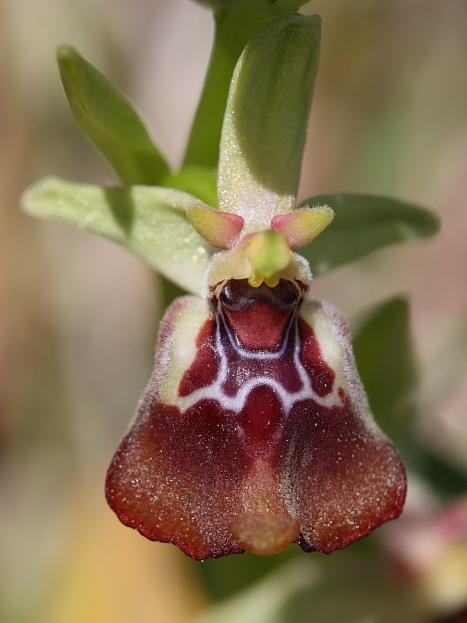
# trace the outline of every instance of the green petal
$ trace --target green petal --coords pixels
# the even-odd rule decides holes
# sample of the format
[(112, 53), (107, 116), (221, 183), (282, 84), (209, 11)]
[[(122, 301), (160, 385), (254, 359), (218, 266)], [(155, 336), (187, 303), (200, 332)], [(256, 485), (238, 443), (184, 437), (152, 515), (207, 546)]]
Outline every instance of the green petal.
[(83, 58), (70, 46), (60, 46), (57, 52), (57, 57), (62, 81), (74, 119), (80, 128), (112, 166), (124, 184), (157, 184), (161, 178), (169, 172), (167, 164), (152, 142), (141, 120), (126, 97), (115, 87), (92, 65)]
[(25, 211), (35, 216), (61, 221), (101, 235), (122, 244), (148, 263), (153, 268), (189, 292), (200, 294), (210, 254), (209, 246), (195, 231), (186, 218), (185, 211), (196, 199), (186, 193), (166, 188), (141, 186), (108, 188), (92, 185), (76, 184), (51, 177), (40, 181), (28, 189), (22, 197), (21, 204)]
[(301, 204), (298, 209), (328, 204), (336, 214), (331, 225), (310, 244), (300, 249), (300, 253), (308, 259), (314, 276), (319, 276), (334, 268), (359, 259), (380, 248), (397, 242), (428, 237), (434, 235), (439, 229), (439, 222), (436, 216), (424, 209), (411, 204), (391, 198), (380, 196), (352, 194), (330, 194), (312, 197)]
[(415, 387), (416, 375), (415, 371), (416, 367), (410, 333), (409, 303), (404, 297), (394, 297), (382, 303), (368, 313), (366, 319), (356, 334), (353, 342), (355, 355), (359, 372), (370, 402), (371, 409), (379, 425), (393, 439), (403, 436), (402, 432), (408, 433), (412, 423), (401, 419), (401, 410), (409, 394)]
[(218, 182), (219, 208), (224, 211), (237, 213), (245, 219), (247, 230), (252, 231), (269, 228), (273, 215), (292, 211), (297, 191), (310, 104), (318, 65), (320, 33), (320, 17), (296, 15), (277, 19), (263, 27), (247, 45), (236, 67), (228, 100), (221, 139)]

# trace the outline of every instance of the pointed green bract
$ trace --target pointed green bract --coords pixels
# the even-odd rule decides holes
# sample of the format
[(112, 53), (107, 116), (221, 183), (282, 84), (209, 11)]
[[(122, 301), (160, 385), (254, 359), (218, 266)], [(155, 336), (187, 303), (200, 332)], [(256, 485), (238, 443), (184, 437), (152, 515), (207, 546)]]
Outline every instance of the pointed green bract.
[(92, 65), (79, 55), (77, 51), (68, 46), (60, 46), (57, 55), (61, 78), (70, 107), (75, 120), (80, 128), (112, 166), (123, 184), (157, 184), (169, 171), (167, 164), (152, 142), (144, 125), (126, 97), (115, 87)]
[(310, 244), (300, 249), (300, 253), (308, 259), (314, 276), (320, 276), (332, 269), (359, 259), (380, 248), (398, 242), (429, 237), (435, 234), (439, 229), (439, 219), (429, 211), (409, 203), (382, 196), (351, 194), (327, 194), (310, 198), (301, 204), (299, 208), (310, 208), (314, 206), (327, 205), (334, 210), (335, 216), (331, 225)]
[(272, 216), (291, 211), (295, 203), (312, 93), (318, 65), (321, 19), (317, 16), (308, 17), (296, 15), (277, 19), (263, 27), (247, 45), (237, 64), (228, 99), (221, 140), (218, 182), (219, 208), (224, 211), (237, 213), (245, 219), (246, 231), (256, 231), (269, 228)]
[(21, 202), (23, 209), (32, 215), (64, 222), (103, 236), (124, 245), (145, 261), (153, 268), (189, 292), (200, 295), (204, 275), (210, 255), (210, 247), (195, 231), (186, 218), (185, 211), (193, 202), (200, 203), (195, 198), (183, 192), (165, 188), (141, 186), (107, 188), (99, 186), (70, 183), (56, 178), (45, 178), (24, 192)]

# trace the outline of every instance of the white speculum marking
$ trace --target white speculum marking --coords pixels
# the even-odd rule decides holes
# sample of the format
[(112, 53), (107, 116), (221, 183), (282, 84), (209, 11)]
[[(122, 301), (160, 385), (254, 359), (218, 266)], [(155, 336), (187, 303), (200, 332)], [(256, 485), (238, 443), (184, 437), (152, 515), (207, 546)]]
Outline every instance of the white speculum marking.
[[(311, 399), (320, 405), (329, 408), (336, 406), (342, 406), (342, 401), (338, 393), (339, 385), (334, 379), (332, 391), (322, 398), (313, 389), (310, 378), (300, 359), (300, 353), (302, 345), (297, 324), (297, 310), (292, 314), (284, 334), (281, 347), (277, 350), (249, 350), (242, 348), (226, 319), (220, 304), (216, 314), (216, 324), (214, 348), (219, 358), (218, 373), (214, 381), (210, 384), (195, 390), (187, 396), (177, 396), (176, 402), (182, 413), (201, 400), (216, 400), (224, 409), (238, 414), (244, 407), (249, 393), (255, 388), (261, 386), (268, 386), (273, 389), (281, 401), (286, 418), (296, 402)], [(225, 393), (223, 386), (228, 378), (228, 360), (221, 334), (221, 327), (227, 337), (229, 345), (239, 358), (254, 360), (265, 363), (280, 359), (293, 339), (293, 363), (295, 371), (301, 382), (301, 388), (297, 391), (293, 392), (287, 389), (277, 380), (267, 375), (259, 375), (249, 379), (243, 383), (239, 382), (240, 387), (234, 396), (230, 396)]]

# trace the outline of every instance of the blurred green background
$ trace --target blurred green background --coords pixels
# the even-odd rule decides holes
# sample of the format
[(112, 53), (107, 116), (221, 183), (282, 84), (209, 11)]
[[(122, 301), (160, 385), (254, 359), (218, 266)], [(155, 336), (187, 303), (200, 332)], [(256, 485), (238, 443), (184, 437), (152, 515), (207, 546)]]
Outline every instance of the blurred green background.
[[(103, 494), (104, 473), (149, 377), (160, 310), (157, 283), (147, 267), (118, 246), (59, 224), (35, 221), (19, 212), (18, 198), (23, 188), (44, 175), (55, 174), (80, 182), (111, 183), (111, 177), (73, 123), (55, 65), (55, 47), (63, 42), (74, 45), (132, 99), (172, 164), (179, 164), (201, 88), (214, 30), (209, 9), (190, 0), (85, 0), (0, 0), (0, 621), (7, 623), (150, 623), (190, 622), (213, 599), (230, 596), (275, 567), (256, 592), (232, 596), (237, 601), (212, 615), (212, 621), (354, 623), (403, 620), (438, 621), (467, 605), (467, 513), (462, 499), (445, 515), (428, 482), (413, 481), (411, 498), (403, 518), (345, 551), (327, 557), (290, 551), (267, 560), (246, 556), (195, 564), (170, 545), (152, 544), (121, 525), (106, 506)], [(369, 307), (399, 293), (410, 299), (413, 342), (420, 365), (422, 417), (417, 423), (421, 442), (440, 454), (460, 475), (467, 470), (467, 206), (467, 5), (464, 0), (315, 0), (304, 8), (323, 17), (322, 53), (312, 109), (300, 197), (342, 191), (388, 194), (429, 207), (442, 217), (442, 233), (431, 241), (390, 248), (325, 277), (313, 286), (315, 296), (333, 302), (359, 328)], [(369, 612), (358, 609), (364, 599)]]

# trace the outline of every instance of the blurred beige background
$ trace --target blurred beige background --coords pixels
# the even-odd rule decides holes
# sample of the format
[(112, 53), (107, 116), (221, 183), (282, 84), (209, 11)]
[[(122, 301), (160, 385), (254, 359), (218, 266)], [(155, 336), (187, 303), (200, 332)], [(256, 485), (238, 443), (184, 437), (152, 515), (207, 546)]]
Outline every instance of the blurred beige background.
[[(180, 160), (207, 64), (213, 29), (210, 11), (190, 0), (0, 0), (0, 621), (7, 623), (149, 622), (176, 623), (189, 620), (206, 599), (183, 556), (172, 546), (152, 544), (119, 524), (104, 502), (102, 489), (106, 466), (125, 429), (150, 372), (159, 311), (153, 277), (142, 263), (114, 244), (54, 223), (33, 221), (18, 210), (20, 191), (43, 175), (54, 174), (82, 182), (111, 183), (111, 177), (74, 125), (60, 84), (53, 54), (58, 43), (70, 43), (130, 96), (173, 166)], [(412, 301), (415, 346), (423, 363), (449, 394), (433, 403), (428, 391), (425, 430), (450, 452), (464, 460), (467, 440), (467, 377), (438, 369), (437, 354), (448, 339), (458, 343), (467, 322), (467, 37), (467, 5), (464, 0), (315, 0), (305, 9), (323, 16), (323, 45), (303, 172), (301, 196), (340, 191), (387, 193), (431, 207), (444, 221), (438, 239), (384, 251), (315, 283), (315, 295), (333, 301), (350, 318), (367, 306), (395, 293), (407, 293)], [(443, 372), (452, 383), (442, 383)]]

